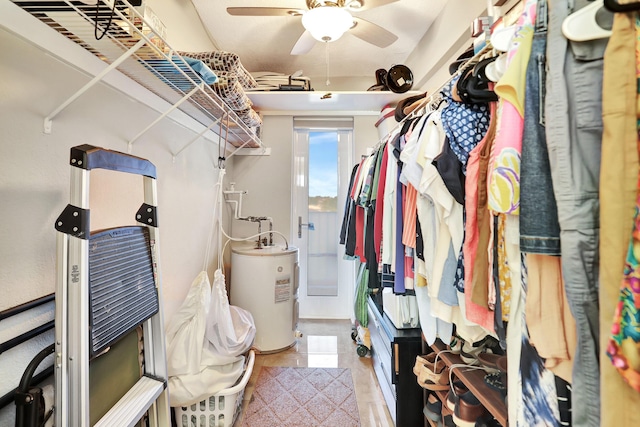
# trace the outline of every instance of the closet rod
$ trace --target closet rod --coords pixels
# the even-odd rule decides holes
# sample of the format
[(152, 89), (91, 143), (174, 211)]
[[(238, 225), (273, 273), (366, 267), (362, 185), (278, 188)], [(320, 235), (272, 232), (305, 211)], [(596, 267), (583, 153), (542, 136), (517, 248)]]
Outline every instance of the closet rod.
[(436, 95), (440, 95), (441, 90), (447, 86), (454, 79), (461, 74), (467, 65), (476, 61), (484, 55), (493, 50), (493, 46), (488, 42), (479, 52), (475, 54), (465, 62), (459, 66), (458, 70), (453, 74), (440, 86), (421, 102), (415, 110), (405, 117), (399, 122), (381, 139), (373, 146), (372, 151), (374, 152), (383, 144), (388, 141), (391, 135), (401, 128), (405, 121), (418, 115), (418, 112), (431, 103)]

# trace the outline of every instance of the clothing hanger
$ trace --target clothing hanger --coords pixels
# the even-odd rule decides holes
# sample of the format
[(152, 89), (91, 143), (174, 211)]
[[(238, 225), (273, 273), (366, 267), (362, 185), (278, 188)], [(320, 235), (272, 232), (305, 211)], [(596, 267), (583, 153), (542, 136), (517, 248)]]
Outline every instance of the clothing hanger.
[(640, 2), (630, 3), (621, 4), (614, 0), (604, 0), (604, 5), (609, 11), (614, 12), (627, 12), (640, 10)]
[[(601, 9), (605, 8), (604, 0), (596, 0), (590, 4), (571, 14), (563, 22), (562, 27), (562, 31), (565, 37), (570, 40), (579, 42), (607, 38), (611, 36), (611, 30), (601, 27), (597, 20), (597, 15)], [(610, 12), (605, 9), (605, 14)], [(640, 2), (637, 6), (640, 7)]]
[(506, 70), (507, 53), (501, 53), (496, 59), (496, 60), (486, 66), (485, 70), (485, 74), (488, 79), (495, 83), (497, 83), (502, 76)]

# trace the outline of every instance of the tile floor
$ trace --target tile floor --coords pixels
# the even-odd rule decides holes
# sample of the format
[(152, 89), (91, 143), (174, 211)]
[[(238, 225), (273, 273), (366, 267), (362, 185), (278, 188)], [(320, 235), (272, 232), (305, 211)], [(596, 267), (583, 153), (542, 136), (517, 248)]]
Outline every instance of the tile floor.
[[(263, 366), (318, 367), (329, 367), (350, 368), (353, 378), (361, 423), (361, 427), (393, 427), (393, 423), (378, 384), (373, 368), (371, 358), (367, 356), (362, 358), (356, 354), (356, 346), (351, 337), (351, 323), (347, 320), (322, 320), (300, 319), (298, 329), (303, 333), (303, 337), (298, 339), (294, 346), (281, 352), (271, 354), (257, 355), (252, 375), (245, 391), (245, 397), (244, 407), (246, 408), (253, 392), (257, 378)], [(241, 425), (242, 415), (235, 425)]]

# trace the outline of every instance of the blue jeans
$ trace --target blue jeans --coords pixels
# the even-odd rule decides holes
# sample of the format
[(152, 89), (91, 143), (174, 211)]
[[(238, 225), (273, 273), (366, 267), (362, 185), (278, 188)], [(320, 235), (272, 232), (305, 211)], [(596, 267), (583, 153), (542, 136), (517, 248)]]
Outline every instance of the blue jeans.
[(546, 136), (544, 106), (546, 70), (546, 53), (547, 31), (546, 20), (543, 15), (536, 27), (532, 43), (531, 53), (526, 74), (526, 93), (524, 109), (524, 130), (521, 157), (520, 191), (520, 248), (522, 252), (560, 256), (560, 230), (556, 200), (554, 195)]
[(602, 130), (602, 101), (603, 57), (607, 39), (578, 43), (568, 41), (561, 33), (562, 22), (571, 13), (588, 4), (587, 0), (550, 0), (547, 54), (548, 64), (546, 106), (546, 131), (553, 183), (559, 218), (563, 276), (568, 300), (577, 325), (577, 345), (573, 369), (572, 398), (572, 426), (577, 427), (600, 427), (599, 334), (598, 278), (599, 270), (599, 182)]

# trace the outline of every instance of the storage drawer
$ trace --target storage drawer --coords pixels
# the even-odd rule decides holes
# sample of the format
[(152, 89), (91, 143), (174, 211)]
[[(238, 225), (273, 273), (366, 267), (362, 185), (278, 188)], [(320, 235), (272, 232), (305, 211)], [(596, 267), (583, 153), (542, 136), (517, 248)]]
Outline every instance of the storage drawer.
[(390, 354), (391, 352), (391, 345), (393, 337), (389, 336), (388, 333), (382, 323), (383, 321), (382, 315), (380, 314), (370, 306), (368, 307), (369, 313), (369, 317), (370, 323), (373, 323), (375, 327), (374, 327), (379, 333), (379, 337), (383, 344)]
[[(371, 342), (371, 350), (374, 363), (375, 364), (379, 365), (387, 384), (393, 391), (395, 397), (395, 389), (392, 370), (393, 368), (393, 362), (391, 352), (391, 345), (386, 338), (385, 334), (370, 307), (369, 309), (369, 330)], [(383, 381), (383, 379), (379, 377), (379, 381)]]
[(394, 422), (397, 427), (413, 427), (422, 426), (424, 422), (423, 407), (423, 389), (417, 384), (413, 369), (416, 355), (420, 354), (422, 350), (421, 334), (419, 329), (397, 329), (389, 319), (371, 298), (368, 298), (369, 332), (371, 340), (372, 360), (377, 379)]

